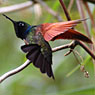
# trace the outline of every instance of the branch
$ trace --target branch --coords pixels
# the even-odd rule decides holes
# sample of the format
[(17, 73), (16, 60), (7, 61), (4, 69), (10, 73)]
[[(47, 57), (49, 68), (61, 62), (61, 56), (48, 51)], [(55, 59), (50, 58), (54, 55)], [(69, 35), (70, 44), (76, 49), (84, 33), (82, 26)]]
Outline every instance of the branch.
[(59, 20), (57, 21), (63, 21), (62, 17), (57, 13), (54, 11), (49, 7), (48, 6), (48, 5), (41, 0), (36, 0), (36, 2), (40, 4), (47, 12), (51, 14)]
[(91, 20), (92, 25), (94, 29), (94, 33), (95, 31), (95, 25), (94, 18), (91, 12), (87, 2), (83, 2), (86, 8)]
[[(83, 9), (82, 5), (81, 5), (83, 1), (81, 0), (76, 0), (79, 11), (81, 13), (81, 17), (84, 18), (85, 18), (84, 10)], [(89, 49), (87, 48), (89, 47), (85, 46), (86, 45), (79, 41), (76, 42), (81, 46), (83, 47), (81, 48), (84, 48), (93, 58), (95, 61), (95, 56), (93, 52)], [(68, 21), (71, 20), (70, 16), (65, 6), (65, 5), (62, 0), (59, 0), (63, 9)], [(87, 24), (86, 22), (82, 23), (84, 24), (84, 28), (89, 37), (90, 37), (90, 34), (88, 29)], [(88, 77), (88, 73), (84, 68), (84, 74), (87, 78)], [(66, 55), (70, 54), (73, 50), (71, 49), (70, 51), (65, 54)], [(94, 64), (94, 61), (93, 62)]]
[[(21, 10), (31, 7), (35, 2), (31, 1), (29, 1), (19, 4), (17, 4), (5, 7), (1, 7), (0, 10), (0, 14), (5, 13), (7, 13)], [(57, 13), (49, 7), (48, 6), (48, 5), (41, 0), (36, 0), (36, 2), (40, 4), (44, 9), (47, 9), (45, 10), (56, 18), (59, 20), (57, 21), (63, 21), (62, 17)]]
[[(95, 56), (92, 51), (88, 48), (87, 49), (87, 45), (86, 47), (81, 41), (73, 41), (72, 43), (60, 46), (56, 47), (52, 49), (52, 52), (54, 52), (64, 49), (70, 48), (71, 51), (72, 50), (78, 45), (79, 45), (86, 51), (87, 51), (90, 56), (95, 60)], [(6, 79), (11, 76), (16, 74), (17, 73), (18, 73), (27, 67), (31, 62), (28, 60), (26, 62), (17, 68), (10, 71), (6, 73), (0, 77), (0, 83), (1, 83)], [(68, 55), (69, 54), (72, 52), (69, 51)]]
[[(87, 51), (90, 56), (95, 60), (95, 56), (91, 50), (80, 41), (73, 41), (72, 43), (65, 45), (57, 47), (52, 49), (52, 52), (54, 52), (64, 49), (70, 48), (70, 51), (67, 53), (70, 54), (74, 48), (78, 45), (79, 45), (86, 51)], [(10, 71), (6, 73), (0, 77), (0, 83), (1, 83), (6, 79), (11, 76), (14, 75), (19, 72), (26, 68), (31, 62), (28, 60), (26, 62), (17, 68)], [(68, 13), (67, 11), (68, 19), (70, 20)], [(63, 0), (59, 0), (61, 1)]]
[[(77, 5), (80, 15), (82, 19), (85, 18), (86, 18), (83, 6), (84, 3), (86, 5), (85, 6), (87, 9), (89, 16), (90, 16), (93, 28), (95, 28), (94, 25), (95, 27), (94, 22), (94, 20), (92, 15), (91, 14), (91, 13), (87, 4), (87, 2), (83, 3), (85, 2), (82, 1), (84, 0), (76, 0)], [(86, 34), (87, 32), (88, 37), (92, 38), (91, 37), (90, 32), (86, 22), (84, 21), (83, 23)], [(90, 47), (93, 51), (94, 52), (95, 47), (93, 46), (95, 45), (91, 45)], [(95, 63), (94, 59), (93, 62), (94, 63)], [(92, 23), (92, 21), (93, 21), (93, 22)], [(95, 31), (95, 30), (94, 29), (94, 31)]]
[(70, 11), (74, 3), (74, 0), (70, 0), (70, 2), (68, 6), (68, 11)]
[(28, 59), (26, 62), (17, 68), (10, 71), (4, 74), (0, 77), (0, 84), (2, 82), (9, 77), (16, 74), (17, 73), (21, 71), (25, 68), (30, 64), (30, 61)]
[(71, 19), (67, 10), (62, 0), (59, 0), (60, 3), (63, 9), (68, 21), (72, 20)]
[(32, 6), (33, 4), (33, 2), (32, 1), (28, 1), (20, 4), (17, 4), (5, 7), (1, 7), (0, 10), (0, 14), (5, 13), (13, 12), (16, 11), (28, 8)]
[[(76, 0), (77, 5), (78, 9), (79, 12), (82, 19), (86, 18), (85, 13), (83, 7), (83, 1), (81, 0)], [(86, 22), (84, 21), (83, 23), (86, 34), (87, 32), (88, 37), (91, 37), (88, 27)]]

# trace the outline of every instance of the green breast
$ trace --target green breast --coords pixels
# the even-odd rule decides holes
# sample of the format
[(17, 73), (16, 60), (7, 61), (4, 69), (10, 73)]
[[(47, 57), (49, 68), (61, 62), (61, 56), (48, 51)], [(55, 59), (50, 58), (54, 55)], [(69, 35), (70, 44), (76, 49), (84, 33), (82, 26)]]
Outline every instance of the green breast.
[(35, 32), (32, 28), (27, 35), (26, 40), (27, 40), (29, 44), (35, 44)]

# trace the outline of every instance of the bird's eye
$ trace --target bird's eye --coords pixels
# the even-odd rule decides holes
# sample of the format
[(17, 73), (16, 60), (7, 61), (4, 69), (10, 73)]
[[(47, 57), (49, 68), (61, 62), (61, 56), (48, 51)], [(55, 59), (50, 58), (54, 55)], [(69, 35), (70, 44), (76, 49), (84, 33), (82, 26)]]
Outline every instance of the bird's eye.
[(24, 23), (19, 23), (19, 26), (23, 27), (24, 25)]

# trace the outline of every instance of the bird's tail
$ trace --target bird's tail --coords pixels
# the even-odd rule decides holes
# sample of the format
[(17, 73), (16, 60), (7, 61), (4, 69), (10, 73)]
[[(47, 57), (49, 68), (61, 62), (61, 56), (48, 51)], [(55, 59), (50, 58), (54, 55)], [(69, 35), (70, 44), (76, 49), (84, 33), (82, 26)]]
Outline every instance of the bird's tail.
[(23, 52), (27, 53), (26, 58), (30, 60), (33, 64), (34, 66), (40, 69), (41, 73), (47, 73), (48, 77), (52, 77), (54, 79), (53, 71), (52, 70), (51, 63), (48, 63), (48, 62), (41, 52), (41, 47), (36, 44), (31, 44), (27, 45), (21, 46), (21, 48)]

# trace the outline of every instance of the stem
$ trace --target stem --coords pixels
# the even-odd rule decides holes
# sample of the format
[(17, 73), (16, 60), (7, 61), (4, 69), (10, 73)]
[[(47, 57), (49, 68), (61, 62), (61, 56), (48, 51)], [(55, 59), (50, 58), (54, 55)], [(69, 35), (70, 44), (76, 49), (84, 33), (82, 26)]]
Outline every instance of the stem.
[[(93, 56), (92, 57), (95, 61), (95, 56), (89, 48), (86, 47), (88, 46), (85, 46), (82, 42), (78, 41), (73, 41), (72, 43), (65, 45), (56, 47), (52, 49), (52, 52), (55, 52), (60, 50), (67, 49), (68, 48), (73, 49), (78, 45), (79, 45), (91, 55), (89, 56)], [(14, 75), (18, 73), (27, 67), (31, 62), (28, 60), (26, 62), (17, 68), (10, 71), (4, 74), (0, 77), (0, 83), (1, 83), (6, 79), (9, 77)]]
[(70, 11), (74, 3), (74, 0), (70, 0), (70, 2), (68, 6), (68, 11)]
[(83, 2), (86, 8), (91, 20), (92, 25), (94, 29), (94, 33), (95, 31), (95, 24), (93, 16), (87, 3), (88, 2)]
[(30, 61), (28, 59), (26, 62), (17, 68), (10, 71), (4, 74), (0, 77), (0, 84), (2, 82), (9, 77), (16, 74), (17, 73), (21, 71), (25, 68), (30, 64)]
[(72, 20), (71, 19), (67, 10), (62, 0), (59, 0), (60, 3), (63, 9), (68, 21)]
[[(90, 56), (92, 56), (92, 57), (95, 61), (95, 56), (93, 52), (85, 45), (80, 41), (73, 41), (72, 43), (65, 45), (57, 47), (52, 49), (52, 52), (55, 52), (63, 49), (67, 49), (68, 48), (73, 49), (78, 45), (79, 45), (86, 51), (87, 51)], [(0, 77), (0, 84), (2, 82), (9, 77), (18, 73), (24, 69), (31, 63), (30, 60), (27, 60), (26, 62), (17, 68), (10, 71), (4, 74)], [(65, 10), (66, 16), (68, 20), (71, 20), (69, 15), (67, 11), (66, 10), (65, 6), (62, 1), (63, 0), (59, 0), (61, 4), (62, 5), (64, 10)], [(69, 55), (71, 53), (70, 51)]]
[(36, 0), (37, 4), (38, 3), (43, 7), (44, 7), (45, 10), (51, 14), (59, 20), (57, 21), (63, 21), (62, 17), (57, 13), (54, 11), (49, 7), (48, 6), (46, 3), (41, 0)]
[[(77, 5), (78, 9), (79, 12), (82, 19), (86, 18), (83, 7), (82, 3), (83, 5), (83, 1), (81, 0), (76, 0)], [(87, 32), (88, 37), (91, 37), (88, 27), (86, 22), (84, 21), (83, 23), (86, 34)]]
[(0, 10), (0, 14), (4, 13), (15, 12), (16, 11), (25, 9), (30, 7), (34, 4), (33, 3), (32, 1), (28, 1), (20, 4), (17, 4), (5, 7), (1, 7)]

